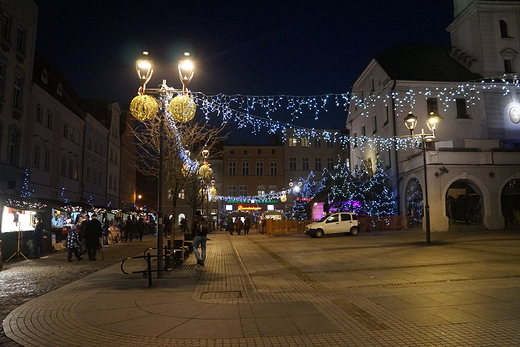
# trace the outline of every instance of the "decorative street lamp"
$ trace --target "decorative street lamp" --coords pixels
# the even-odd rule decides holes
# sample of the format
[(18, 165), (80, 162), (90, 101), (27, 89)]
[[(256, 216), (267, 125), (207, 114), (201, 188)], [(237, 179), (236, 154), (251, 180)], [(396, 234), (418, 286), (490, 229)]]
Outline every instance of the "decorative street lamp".
[(196, 106), (190, 95), (189, 91), (187, 87), (194, 74), (194, 66), (189, 57), (189, 53), (184, 53), (184, 59), (178, 63), (178, 68), (179, 78), (182, 84), (182, 90), (166, 86), (166, 80), (163, 81), (159, 88), (146, 89), (146, 85), (150, 80), (153, 74), (153, 66), (151, 61), (148, 56), (148, 52), (143, 52), (143, 57), (136, 62), (136, 70), (141, 83), (138, 94), (132, 101), (130, 105), (130, 110), (133, 116), (138, 120), (142, 122), (146, 122), (151, 120), (155, 117), (159, 117), (160, 128), (159, 133), (159, 147), (158, 151), (159, 159), (158, 188), (158, 224), (156, 241), (158, 278), (162, 278), (163, 258), (163, 240), (164, 236), (163, 225), (163, 214), (162, 205), (164, 168), (163, 159), (164, 146), (163, 141), (165, 130), (165, 117), (170, 121), (182, 123), (192, 120), (195, 114)]
[(424, 181), (424, 213), (426, 236), (426, 242), (430, 244), (430, 232), (431, 234), (430, 225), (430, 214), (429, 207), (428, 186), (427, 177), (426, 154), (426, 142), (431, 141), (435, 136), (435, 132), (440, 121), (440, 117), (431, 112), (428, 117), (426, 122), (428, 127), (432, 133), (428, 134), (424, 133), (424, 129), (421, 129), (421, 134), (414, 135), (414, 130), (417, 125), (417, 117), (410, 111), (404, 120), (405, 125), (410, 132), (410, 136), (415, 137), (419, 137), (421, 141), (423, 159)]

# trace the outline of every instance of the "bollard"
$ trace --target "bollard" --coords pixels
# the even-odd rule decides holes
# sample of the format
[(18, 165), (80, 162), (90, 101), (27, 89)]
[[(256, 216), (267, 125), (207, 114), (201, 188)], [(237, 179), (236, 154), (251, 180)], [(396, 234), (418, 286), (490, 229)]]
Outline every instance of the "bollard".
[(152, 275), (151, 258), (151, 254), (149, 253), (147, 253), (146, 260), (147, 258), (148, 273), (148, 277), (149, 287), (153, 286), (152, 285)]

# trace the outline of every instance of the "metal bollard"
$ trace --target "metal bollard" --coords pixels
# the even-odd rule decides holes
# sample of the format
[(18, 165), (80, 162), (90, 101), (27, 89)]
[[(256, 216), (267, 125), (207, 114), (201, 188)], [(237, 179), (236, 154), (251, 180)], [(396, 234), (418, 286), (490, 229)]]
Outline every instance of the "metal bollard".
[(147, 253), (146, 260), (147, 260), (148, 272), (148, 277), (149, 287), (153, 286), (152, 285), (152, 275), (151, 258), (151, 254), (149, 253)]

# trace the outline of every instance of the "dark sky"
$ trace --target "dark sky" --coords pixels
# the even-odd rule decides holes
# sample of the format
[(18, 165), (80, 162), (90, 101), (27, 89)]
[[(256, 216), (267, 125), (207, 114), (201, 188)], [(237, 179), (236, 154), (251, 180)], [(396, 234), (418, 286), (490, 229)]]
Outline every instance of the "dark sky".
[(364, 0), (280, 1), (187, 1), (157, 0), (153, 1), (113, 0), (38, 0), (39, 12), (37, 51), (56, 68), (62, 72), (81, 98), (108, 98), (126, 106), (135, 95), (139, 84), (135, 71), (135, 61), (143, 50), (148, 50), (155, 63), (154, 77), (148, 86), (157, 86), (164, 78), (172, 87), (181, 87), (175, 70), (177, 62), (184, 51), (190, 51), (197, 67), (190, 89), (208, 94), (285, 95), (307, 96), (349, 92), (354, 81), (373, 56), (398, 43), (407, 42), (449, 43), (449, 36), (445, 29), (453, 19), (453, 0), (422, 1), (399, 0), (387, 1)]

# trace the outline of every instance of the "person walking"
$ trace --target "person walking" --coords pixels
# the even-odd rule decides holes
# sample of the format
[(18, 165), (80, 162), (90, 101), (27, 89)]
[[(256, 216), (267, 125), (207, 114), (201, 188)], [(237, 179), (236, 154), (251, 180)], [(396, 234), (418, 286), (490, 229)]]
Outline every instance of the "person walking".
[(251, 225), (251, 220), (249, 216), (248, 215), (245, 219), (244, 224), (244, 234), (249, 234), (249, 232)]
[(68, 231), (68, 232), (66, 240), (66, 246), (68, 250), (68, 255), (67, 260), (68, 262), (72, 262), (72, 254), (74, 253), (78, 261), (82, 260), (81, 256), (79, 252), (80, 244), (79, 240), (79, 236), (76, 230), (72, 228)]
[[(196, 215), (193, 219), (192, 227), (193, 241), (193, 252), (197, 260), (197, 265), (204, 266), (206, 257), (206, 248), (207, 234), (209, 230), (209, 226), (207, 222), (201, 215), (200, 211), (196, 211)], [(199, 253), (198, 247), (201, 246), (201, 252)]]
[(235, 223), (235, 227), (237, 234), (237, 235), (241, 235), (241, 231), (243, 226), (243, 223), (241, 217), (237, 217)]
[(43, 248), (43, 239), (44, 235), (43, 234), (44, 230), (43, 227), (43, 223), (41, 219), (41, 217), (36, 217), (36, 225), (31, 237), (32, 241), (31, 256), (34, 259), (39, 259), (42, 254)]
[(259, 225), (260, 223), (260, 233), (263, 234), (265, 233), (265, 230), (266, 220), (264, 215), (263, 214), (260, 218)]
[(93, 214), (91, 219), (88, 223), (86, 227), (85, 234), (85, 238), (88, 256), (90, 261), (96, 260), (96, 253), (98, 249), (100, 244), (100, 240), (102, 236), (103, 229), (101, 223), (97, 218), (97, 214)]
[(187, 219), (183, 217), (181, 220), (180, 224), (181, 226), (181, 232), (184, 234), (188, 232), (188, 223)]
[(227, 231), (231, 234), (229, 235), (233, 235), (234, 229), (234, 225), (233, 220), (230, 216), (227, 221), (226, 230)]
[(129, 238), (131, 243), (132, 240), (134, 235), (134, 233), (135, 227), (132, 218), (129, 216), (127, 219), (127, 220), (123, 227), (124, 237), (124, 241), (127, 241)]
[(136, 236), (141, 242), (146, 231), (146, 226), (143, 218), (139, 218), (139, 219), (136, 226), (136, 232), (137, 234)]

